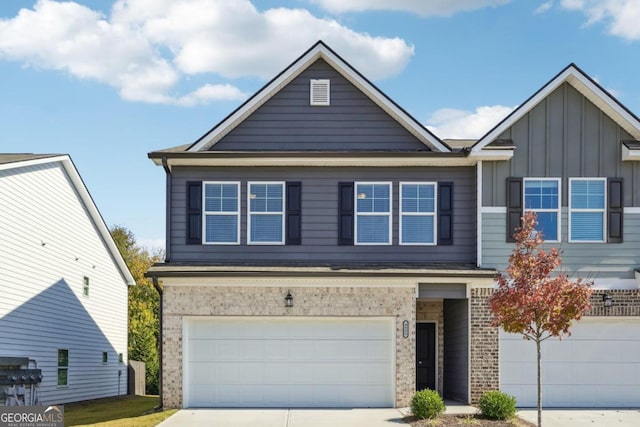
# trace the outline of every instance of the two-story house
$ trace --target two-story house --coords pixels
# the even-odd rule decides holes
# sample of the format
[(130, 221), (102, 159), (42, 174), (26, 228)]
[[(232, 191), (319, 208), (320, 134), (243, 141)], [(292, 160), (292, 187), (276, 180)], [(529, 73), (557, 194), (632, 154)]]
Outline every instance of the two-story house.
[[(153, 266), (147, 275), (163, 282), (162, 323), (162, 399), (165, 407), (406, 407), (416, 389), (433, 388), (449, 399), (475, 403), (483, 391), (501, 387), (500, 343), (508, 339), (492, 327), (487, 301), (493, 290), (496, 268), (502, 268), (512, 246), (506, 242), (505, 208), (488, 198), (498, 177), (486, 174), (516, 162), (519, 142), (505, 136), (511, 124), (475, 143), (448, 143), (436, 137), (321, 41), (316, 44), (194, 144), (149, 153), (149, 157), (167, 172), (167, 262)], [(488, 246), (501, 236), (503, 244), (493, 251)]]

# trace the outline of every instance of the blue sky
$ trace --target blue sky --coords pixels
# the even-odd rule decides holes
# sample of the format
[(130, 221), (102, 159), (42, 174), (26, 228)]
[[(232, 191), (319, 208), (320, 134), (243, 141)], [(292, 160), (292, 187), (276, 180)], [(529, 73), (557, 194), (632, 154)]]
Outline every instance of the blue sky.
[(164, 238), (164, 171), (146, 158), (149, 151), (193, 142), (320, 38), (328, 44), (416, 118), (443, 138), (477, 138), (568, 64), (574, 61), (635, 113), (640, 115), (640, 2), (633, 0), (258, 0), (79, 0), (63, 2), (48, 0), (3, 0), (0, 5), (0, 152), (70, 153), (109, 227), (116, 224), (128, 227), (144, 245), (161, 245)]

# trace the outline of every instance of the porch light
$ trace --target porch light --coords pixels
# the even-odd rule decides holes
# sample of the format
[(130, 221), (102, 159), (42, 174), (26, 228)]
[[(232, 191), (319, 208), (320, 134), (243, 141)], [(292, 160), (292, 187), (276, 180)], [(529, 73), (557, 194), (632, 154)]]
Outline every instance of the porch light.
[(602, 298), (603, 304), (604, 302), (604, 307), (610, 308), (613, 304), (613, 299), (610, 295), (605, 293)]
[(285, 299), (285, 307), (293, 307), (293, 297), (291, 294), (290, 289), (287, 294), (284, 299)]

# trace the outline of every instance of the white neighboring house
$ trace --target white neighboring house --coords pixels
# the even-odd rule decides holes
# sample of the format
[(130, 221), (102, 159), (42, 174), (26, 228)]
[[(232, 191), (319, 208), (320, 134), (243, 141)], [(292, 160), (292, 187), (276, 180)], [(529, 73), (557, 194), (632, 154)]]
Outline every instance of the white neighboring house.
[[(107, 227), (69, 156), (63, 155), (0, 154), (0, 370), (16, 368), (29, 358), (31, 366), (42, 370), (42, 381), (37, 388), (38, 401), (42, 404), (63, 403), (127, 394), (127, 361), (128, 285), (134, 285), (134, 280), (111, 237)], [(1, 395), (11, 386), (0, 381), (0, 405), (12, 402)]]

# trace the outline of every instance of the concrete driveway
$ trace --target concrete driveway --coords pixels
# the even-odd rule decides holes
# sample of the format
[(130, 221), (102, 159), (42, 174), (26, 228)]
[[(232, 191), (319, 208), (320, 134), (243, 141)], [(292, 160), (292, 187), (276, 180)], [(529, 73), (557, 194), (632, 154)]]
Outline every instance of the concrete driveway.
[(398, 409), (381, 409), (183, 409), (161, 423), (157, 427), (195, 427), (199, 426), (216, 427), (353, 427), (389, 427), (408, 426), (402, 420), (404, 414)]
[[(544, 427), (581, 427), (585, 426), (592, 427), (636, 427), (640, 426), (640, 409), (543, 409), (542, 414), (542, 423)], [(525, 420), (537, 424), (537, 411), (534, 409), (522, 409), (518, 411), (518, 416)]]

